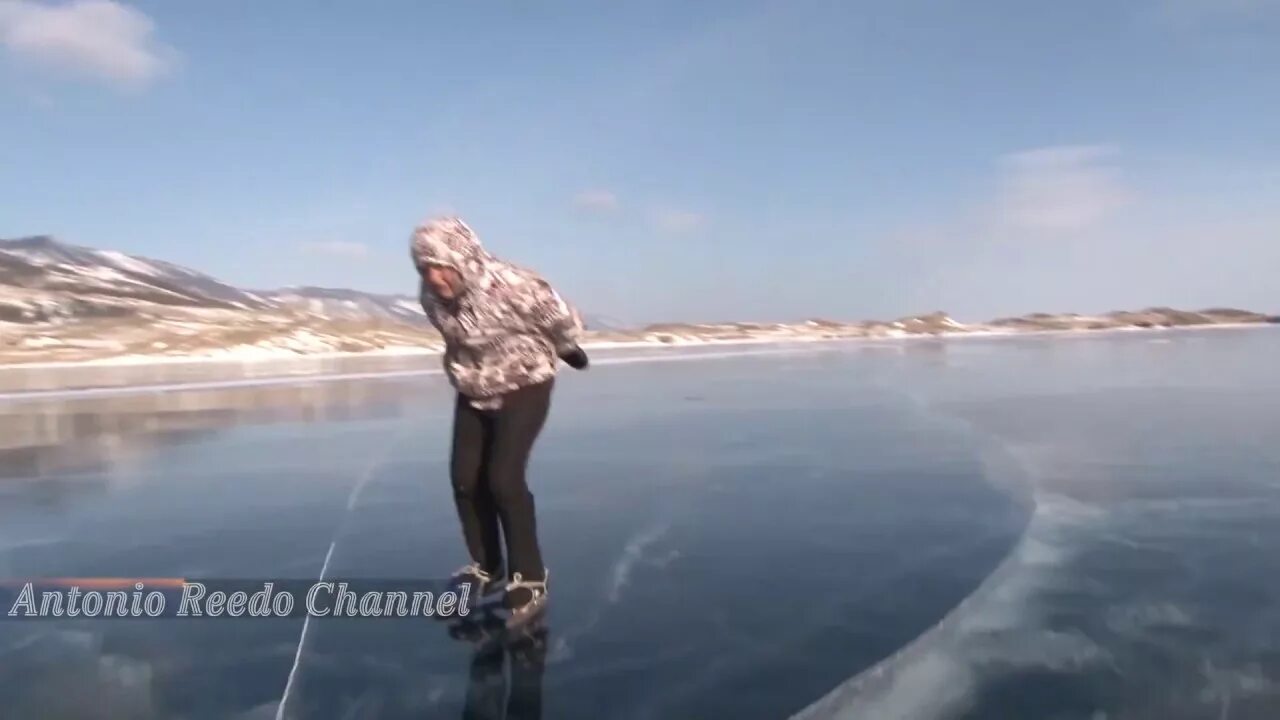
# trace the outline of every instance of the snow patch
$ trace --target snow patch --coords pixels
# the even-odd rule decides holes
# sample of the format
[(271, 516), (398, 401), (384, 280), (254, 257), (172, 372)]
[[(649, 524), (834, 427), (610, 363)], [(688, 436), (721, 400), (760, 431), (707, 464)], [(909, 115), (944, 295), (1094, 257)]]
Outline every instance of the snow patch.
[(106, 260), (118, 268), (135, 273), (154, 277), (161, 274), (155, 266), (117, 251), (103, 250), (95, 253), (100, 257)]
[(51, 264), (50, 258), (46, 254), (36, 251), (18, 248), (0, 250), (0, 254), (20, 258), (29, 263), (36, 266), (43, 266)]
[(133, 284), (138, 284), (137, 280), (129, 277), (115, 268), (102, 266), (92, 266), (75, 265), (67, 267), (76, 274), (82, 276), (112, 282), (123, 282)]
[(24, 338), (19, 345), (24, 348), (40, 348), (61, 346), (65, 344), (59, 339), (48, 336), (34, 336)]

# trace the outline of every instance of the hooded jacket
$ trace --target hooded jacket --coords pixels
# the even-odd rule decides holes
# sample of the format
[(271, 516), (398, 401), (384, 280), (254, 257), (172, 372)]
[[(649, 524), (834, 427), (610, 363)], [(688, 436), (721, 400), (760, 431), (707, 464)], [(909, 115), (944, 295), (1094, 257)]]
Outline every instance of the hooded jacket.
[(560, 357), (577, 348), (584, 327), (579, 313), (539, 274), (498, 259), (485, 250), (471, 228), (458, 218), (449, 217), (430, 220), (415, 229), (411, 243), (411, 256), (418, 267), (432, 264), (455, 268), (462, 280), (462, 289), (451, 301), (436, 297), (424, 280), (420, 287), (420, 298), (425, 315), (445, 339), (444, 369), (453, 386), (477, 408), (500, 408), (502, 394), (554, 378)]

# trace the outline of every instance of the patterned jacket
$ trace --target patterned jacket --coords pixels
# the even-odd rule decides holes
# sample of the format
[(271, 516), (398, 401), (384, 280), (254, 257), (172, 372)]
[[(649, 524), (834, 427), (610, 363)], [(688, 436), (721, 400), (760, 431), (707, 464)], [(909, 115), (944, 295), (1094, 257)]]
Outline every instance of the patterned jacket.
[(485, 250), (470, 227), (458, 218), (436, 218), (414, 229), (410, 252), (417, 267), (433, 264), (454, 268), (460, 274), (464, 287), (455, 299), (445, 300), (436, 297), (424, 280), (419, 289), (425, 315), (445, 339), (444, 369), (453, 386), (477, 408), (493, 409), (501, 406), (502, 394), (550, 379), (556, 375), (559, 357), (577, 347), (584, 326), (580, 316), (545, 279), (533, 272), (498, 259)]

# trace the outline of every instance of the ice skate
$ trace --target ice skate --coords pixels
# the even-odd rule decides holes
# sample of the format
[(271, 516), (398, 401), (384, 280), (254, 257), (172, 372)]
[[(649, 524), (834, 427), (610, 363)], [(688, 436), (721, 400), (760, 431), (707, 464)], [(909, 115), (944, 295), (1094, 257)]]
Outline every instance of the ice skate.
[(518, 629), (543, 615), (548, 603), (547, 581), (549, 577), (549, 571), (544, 571), (544, 579), (540, 581), (525, 581), (520, 573), (515, 573), (505, 588), (506, 593), (503, 604), (506, 611), (505, 623), (508, 630)]
[(451, 577), (448, 584), (448, 589), (466, 598), (466, 606), (459, 606), (459, 612), (471, 613), (484, 605), (500, 598), (505, 589), (501, 574), (485, 572), (478, 563), (473, 562), (457, 570)]

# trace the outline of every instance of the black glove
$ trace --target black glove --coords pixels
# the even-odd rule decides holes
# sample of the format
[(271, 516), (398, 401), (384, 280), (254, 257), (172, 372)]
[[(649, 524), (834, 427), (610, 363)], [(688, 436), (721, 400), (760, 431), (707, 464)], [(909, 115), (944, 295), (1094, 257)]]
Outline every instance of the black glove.
[(587, 368), (589, 364), (589, 359), (586, 353), (580, 347), (576, 347), (560, 355), (560, 359), (575, 369), (579, 370), (583, 370)]

